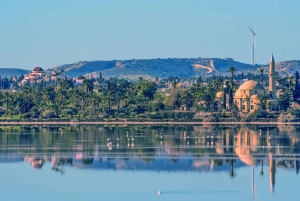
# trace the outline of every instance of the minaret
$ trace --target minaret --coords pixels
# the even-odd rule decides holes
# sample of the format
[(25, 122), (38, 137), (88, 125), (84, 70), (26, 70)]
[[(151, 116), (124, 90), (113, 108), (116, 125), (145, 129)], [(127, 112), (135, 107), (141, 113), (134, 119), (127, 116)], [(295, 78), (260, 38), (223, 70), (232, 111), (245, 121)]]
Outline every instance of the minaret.
[(275, 63), (273, 55), (273, 53), (270, 59), (269, 68), (269, 95), (271, 99), (275, 99), (276, 97), (275, 79)]

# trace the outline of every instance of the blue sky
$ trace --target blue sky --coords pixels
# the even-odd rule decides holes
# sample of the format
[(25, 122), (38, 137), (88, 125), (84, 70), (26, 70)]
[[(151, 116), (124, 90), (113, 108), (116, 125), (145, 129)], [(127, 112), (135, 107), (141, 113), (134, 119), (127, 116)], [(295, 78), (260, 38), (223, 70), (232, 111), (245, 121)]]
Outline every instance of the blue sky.
[(31, 69), (36, 66), (40, 66), (46, 69), (59, 65), (87, 60), (138, 59), (161, 58), (169, 58), (213, 57), (224, 58), (229, 57), (235, 60), (247, 63), (251, 63), (251, 33), (248, 28), (259, 29), (256, 36), (255, 63), (264, 64), (268, 63), (272, 51), (276, 62), (286, 60), (299, 60), (300, 28), (299, 24), (300, 16), (300, 1), (292, 0), (281, 1), (277, 0), (252, 1), (224, 0), (121, 0), (62, 0), (43, 1), (39, 0), (0, 0), (0, 68), (9, 67)]

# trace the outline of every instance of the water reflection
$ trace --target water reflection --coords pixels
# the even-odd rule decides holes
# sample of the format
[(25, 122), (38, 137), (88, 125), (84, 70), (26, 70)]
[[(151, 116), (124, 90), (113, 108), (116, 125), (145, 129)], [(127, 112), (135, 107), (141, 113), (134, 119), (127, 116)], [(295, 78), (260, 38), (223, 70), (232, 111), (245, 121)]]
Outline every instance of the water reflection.
[(0, 159), (2, 163), (21, 161), (29, 162), (33, 168), (40, 169), (47, 163), (51, 163), (52, 170), (63, 175), (67, 172), (67, 167), (73, 167), (81, 169), (90, 169), (99, 170), (103, 169), (126, 170), (169, 171), (228, 171), (229, 177), (234, 178), (239, 176), (236, 172), (237, 168), (251, 166), (252, 182), (252, 192), (255, 193), (255, 177), (254, 166), (261, 165), (260, 175), (265, 176), (264, 166), (268, 166), (268, 170), (270, 181), (270, 191), (274, 192), (276, 172), (277, 168), (293, 169), (299, 174), (300, 136), (297, 132), (300, 128), (296, 126), (270, 126), (266, 127), (233, 125), (231, 126), (126, 126), (108, 127), (104, 126), (52, 127), (45, 126), (27, 127), (0, 127)]

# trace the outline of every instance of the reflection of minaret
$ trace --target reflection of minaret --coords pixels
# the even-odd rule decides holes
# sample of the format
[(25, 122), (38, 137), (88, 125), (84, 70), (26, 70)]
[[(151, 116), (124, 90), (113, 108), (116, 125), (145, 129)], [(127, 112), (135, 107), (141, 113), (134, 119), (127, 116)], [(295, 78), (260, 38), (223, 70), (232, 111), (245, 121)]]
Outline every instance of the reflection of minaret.
[(254, 179), (254, 165), (252, 165), (252, 195), (254, 200), (255, 187), (254, 182), (255, 184)]
[(274, 59), (273, 54), (272, 54), (269, 65), (269, 94), (271, 99), (272, 97), (272, 99), (276, 98), (275, 80), (275, 63)]
[(298, 160), (296, 160), (296, 172), (298, 175), (299, 171), (299, 166), (300, 162), (299, 164), (300, 161)]
[(275, 179), (276, 166), (275, 161), (273, 158), (272, 154), (270, 154), (269, 157), (269, 167), (270, 183), (270, 189), (272, 193), (274, 191)]

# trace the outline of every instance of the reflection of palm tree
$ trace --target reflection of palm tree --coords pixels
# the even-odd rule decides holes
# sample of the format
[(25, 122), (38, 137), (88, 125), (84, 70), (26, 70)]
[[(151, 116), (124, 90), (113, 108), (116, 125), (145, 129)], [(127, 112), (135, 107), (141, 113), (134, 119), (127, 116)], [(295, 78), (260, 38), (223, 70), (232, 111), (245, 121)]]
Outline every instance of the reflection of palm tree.
[(223, 161), (219, 159), (215, 159), (214, 162), (215, 165), (221, 167), (223, 165)]
[(236, 176), (236, 172), (235, 174), (233, 164), (234, 160), (232, 159), (230, 159), (231, 171), (229, 173), (230, 177), (233, 178)]
[(64, 174), (65, 173), (65, 169), (64, 171), (63, 169), (56, 166), (53, 166), (52, 169), (53, 170), (56, 172), (60, 172), (58, 173)]
[(262, 165), (260, 174), (262, 177), (264, 173), (263, 170), (263, 159), (262, 161)]

